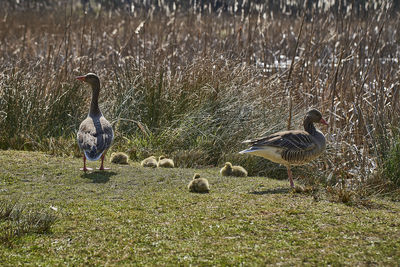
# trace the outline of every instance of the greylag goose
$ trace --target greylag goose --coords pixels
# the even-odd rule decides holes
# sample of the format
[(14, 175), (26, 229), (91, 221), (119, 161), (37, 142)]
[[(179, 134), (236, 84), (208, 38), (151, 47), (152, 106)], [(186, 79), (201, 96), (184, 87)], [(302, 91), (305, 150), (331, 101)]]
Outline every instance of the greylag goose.
[(164, 156), (160, 156), (159, 159), (158, 163), (158, 167), (167, 168), (174, 168), (174, 163), (172, 159), (169, 159)]
[(201, 193), (208, 193), (210, 189), (209, 185), (208, 180), (204, 178), (200, 178), (200, 175), (197, 173), (195, 173), (192, 181), (189, 183), (188, 188), (190, 192)]
[(309, 162), (320, 155), (325, 150), (326, 144), (325, 137), (320, 131), (315, 128), (314, 123), (321, 123), (325, 125), (329, 125), (322, 117), (321, 113), (317, 109), (312, 109), (307, 112), (303, 122), (304, 130), (294, 130), (278, 132), (267, 136), (245, 141), (242, 143), (249, 143), (251, 147), (238, 153), (247, 153), (265, 158), (271, 161), (286, 166), (291, 187), (294, 188), (294, 184), (290, 166), (302, 165)]
[(157, 166), (157, 161), (155, 157), (156, 156), (151, 156), (141, 161), (141, 166), (145, 167), (149, 167), (156, 168)]
[(112, 153), (110, 158), (110, 162), (117, 164), (123, 164), (127, 165), (128, 164), (128, 160), (129, 158), (127, 154), (122, 152), (116, 152)]
[(91, 104), (88, 116), (80, 125), (77, 135), (78, 144), (80, 148), (84, 153), (83, 159), (84, 165), (81, 170), (86, 171), (93, 169), (86, 167), (86, 160), (95, 161), (101, 158), (101, 165), (99, 170), (104, 170), (110, 168), (104, 168), (104, 162), (105, 152), (111, 145), (114, 136), (112, 126), (105, 118), (101, 112), (98, 105), (98, 101), (100, 89), (100, 81), (97, 75), (92, 73), (89, 73), (85, 75), (76, 77), (76, 79), (83, 81), (91, 85), (92, 89), (92, 93)]
[(239, 166), (231, 166), (233, 165), (229, 162), (226, 162), (224, 167), (220, 170), (221, 175), (224, 176), (231, 176), (242, 177), (246, 177), (248, 173), (247, 172), (243, 167)]

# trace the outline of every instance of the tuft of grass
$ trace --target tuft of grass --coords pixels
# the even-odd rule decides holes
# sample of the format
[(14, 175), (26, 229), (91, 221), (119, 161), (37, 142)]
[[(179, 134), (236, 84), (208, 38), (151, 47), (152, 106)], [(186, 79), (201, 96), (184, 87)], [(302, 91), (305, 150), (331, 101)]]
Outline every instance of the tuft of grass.
[(385, 159), (383, 173), (385, 177), (393, 183), (399, 186), (400, 184), (400, 138), (397, 137), (394, 143)]
[(31, 209), (26, 206), (18, 205), (18, 201), (14, 201), (4, 200), (0, 199), (0, 241), (5, 244), (12, 245), (15, 240), (25, 235), (49, 233), (51, 230), (51, 228), (57, 220), (57, 216), (49, 212), (46, 212), (42, 210)]
[(355, 199), (355, 191), (341, 187), (334, 187), (328, 186), (327, 188), (327, 192), (332, 195), (333, 200), (342, 203), (347, 204), (349, 205), (354, 203)]
[(0, 220), (5, 220), (9, 219), (12, 212), (15, 208), (16, 204), (15, 200), (14, 202), (10, 201), (0, 201)]

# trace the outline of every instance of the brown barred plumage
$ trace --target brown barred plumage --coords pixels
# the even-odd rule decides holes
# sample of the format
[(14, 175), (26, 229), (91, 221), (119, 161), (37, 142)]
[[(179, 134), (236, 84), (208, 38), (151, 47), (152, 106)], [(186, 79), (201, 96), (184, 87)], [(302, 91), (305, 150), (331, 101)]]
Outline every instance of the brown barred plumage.
[(301, 165), (306, 164), (317, 157), (324, 152), (326, 144), (324, 135), (320, 131), (315, 128), (313, 123), (321, 123), (327, 125), (326, 121), (322, 117), (321, 113), (317, 109), (312, 109), (306, 113), (304, 120), (304, 130), (283, 131), (263, 137), (251, 140), (244, 141), (244, 143), (248, 143), (252, 146), (248, 149), (244, 150), (238, 153), (247, 153), (263, 157), (272, 161), (286, 166), (288, 170), (288, 174), (291, 187), (294, 187), (291, 173), (290, 166)]

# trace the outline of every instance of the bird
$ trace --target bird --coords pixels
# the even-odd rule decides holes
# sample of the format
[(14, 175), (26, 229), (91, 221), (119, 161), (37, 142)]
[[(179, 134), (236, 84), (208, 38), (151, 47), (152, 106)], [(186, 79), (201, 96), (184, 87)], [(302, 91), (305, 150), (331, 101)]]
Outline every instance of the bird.
[(89, 73), (85, 75), (76, 77), (79, 80), (88, 83), (92, 89), (92, 95), (89, 113), (87, 117), (80, 125), (77, 134), (77, 139), (79, 147), (84, 152), (83, 158), (84, 166), (80, 169), (85, 172), (93, 169), (86, 167), (86, 160), (95, 161), (101, 158), (101, 165), (99, 170), (106, 170), (110, 168), (104, 168), (104, 160), (107, 149), (111, 146), (114, 136), (114, 134), (111, 123), (105, 118), (99, 108), (98, 101), (100, 90), (100, 81), (97, 75), (93, 73)]
[(201, 193), (207, 193), (210, 191), (210, 187), (207, 179), (203, 178), (200, 178), (200, 175), (197, 173), (195, 173), (192, 181), (188, 184), (188, 188), (190, 192)]
[(242, 143), (250, 144), (250, 148), (239, 152), (242, 154), (249, 154), (262, 157), (279, 164), (286, 166), (291, 187), (294, 188), (294, 184), (292, 176), (291, 167), (305, 164), (316, 158), (325, 151), (326, 145), (326, 141), (322, 132), (315, 128), (314, 123), (321, 123), (325, 125), (329, 124), (324, 120), (320, 111), (316, 109), (310, 109), (306, 114), (303, 122), (304, 130), (291, 130), (278, 132), (267, 136), (245, 141)]
[(169, 168), (174, 168), (174, 163), (172, 159), (169, 159), (164, 156), (160, 156), (159, 159), (158, 163), (158, 167)]
[(141, 161), (141, 166), (145, 167), (149, 167), (156, 168), (157, 166), (157, 161), (155, 157), (156, 156), (151, 156)]
[(128, 155), (122, 152), (115, 152), (111, 154), (110, 162), (117, 164), (123, 164), (127, 165), (128, 163)]
[(221, 175), (224, 176), (231, 176), (242, 177), (246, 177), (248, 173), (247, 172), (243, 167), (239, 166), (231, 166), (233, 165), (229, 162), (226, 162), (224, 167), (220, 170)]

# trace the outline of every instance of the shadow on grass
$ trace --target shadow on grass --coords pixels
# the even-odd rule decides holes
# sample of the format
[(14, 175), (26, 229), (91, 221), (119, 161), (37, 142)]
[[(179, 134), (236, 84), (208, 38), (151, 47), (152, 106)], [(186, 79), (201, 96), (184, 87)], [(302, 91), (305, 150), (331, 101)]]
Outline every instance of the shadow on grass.
[(261, 191), (254, 191), (248, 193), (250, 194), (260, 195), (269, 194), (279, 194), (288, 193), (290, 192), (290, 188), (272, 188), (274, 189), (270, 189)]
[(107, 183), (110, 179), (110, 177), (115, 175), (118, 173), (111, 171), (93, 171), (95, 172), (85, 173), (81, 175), (84, 179), (85, 178), (92, 180), (93, 183)]

